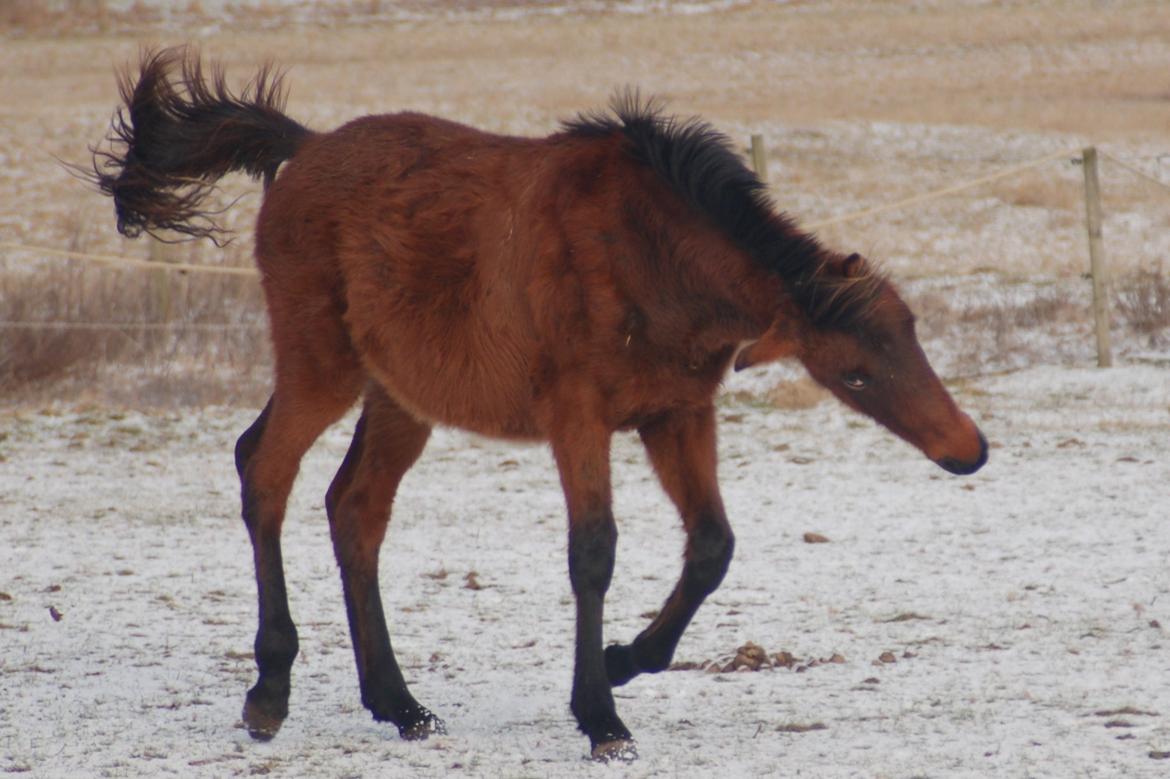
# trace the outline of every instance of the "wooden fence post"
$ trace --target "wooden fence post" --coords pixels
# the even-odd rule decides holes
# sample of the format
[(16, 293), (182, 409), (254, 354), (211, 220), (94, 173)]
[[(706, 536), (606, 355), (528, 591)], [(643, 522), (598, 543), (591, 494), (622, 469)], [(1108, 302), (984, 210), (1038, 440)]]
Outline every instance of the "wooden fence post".
[(763, 136), (759, 134), (751, 134), (751, 155), (753, 167), (760, 181), (766, 183), (767, 179), (767, 162)]
[(1102, 234), (1102, 217), (1096, 148), (1086, 147), (1082, 157), (1085, 185), (1086, 223), (1087, 227), (1093, 295), (1093, 308), (1096, 332), (1098, 366), (1103, 368), (1112, 366), (1109, 316), (1108, 281)]

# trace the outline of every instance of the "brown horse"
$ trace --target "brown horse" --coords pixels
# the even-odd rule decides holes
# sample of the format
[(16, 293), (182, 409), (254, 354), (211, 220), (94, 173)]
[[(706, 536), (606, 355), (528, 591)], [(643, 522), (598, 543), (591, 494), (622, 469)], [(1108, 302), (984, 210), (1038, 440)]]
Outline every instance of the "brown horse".
[[(208, 83), (194, 54), (170, 50), (144, 56), (137, 78), (120, 82), (126, 110), (115, 117), (111, 151), (96, 153), (93, 177), (116, 202), (119, 230), (128, 235), (164, 228), (215, 238), (218, 227), (200, 202), (218, 177), (237, 169), (265, 179), (266, 191), (256, 230), (256, 256), (268, 305), (275, 358), (275, 389), (266, 407), (235, 447), (246, 523), (253, 547), (259, 594), (258, 683), (248, 691), (243, 717), (253, 737), (271, 738), (286, 716), (297, 636), (287, 603), (279, 540), (286, 502), (303, 454), (364, 393), (364, 411), (326, 502), (365, 706), (409, 739), (443, 731), (442, 722), (413, 698), (394, 659), (378, 588), (378, 557), (398, 483), (422, 452), (433, 424), (452, 425), (489, 436), (550, 442), (568, 507), (568, 569), (576, 601), (576, 654), (570, 707), (598, 759), (633, 757), (633, 740), (615, 711), (612, 687), (667, 667), (684, 629), (726, 572), (734, 542), (717, 485), (714, 394), (727, 369), (793, 355), (840, 400), (880, 422), (953, 474), (973, 473), (987, 461), (987, 443), (937, 379), (916, 340), (913, 316), (892, 286), (859, 255), (831, 252), (776, 211), (723, 136), (701, 121), (678, 121), (631, 97), (616, 100), (612, 113), (583, 115), (544, 139), (502, 137), (415, 113), (363, 117), (327, 133), (312, 132), (283, 114), (280, 81), (265, 68), (239, 97), (228, 91), (220, 71)], [(611, 511), (610, 442), (615, 430), (637, 430), (666, 493), (678, 507), (688, 537), (681, 577), (658, 616), (631, 643), (602, 646), (603, 600), (612, 575), (617, 528)]]

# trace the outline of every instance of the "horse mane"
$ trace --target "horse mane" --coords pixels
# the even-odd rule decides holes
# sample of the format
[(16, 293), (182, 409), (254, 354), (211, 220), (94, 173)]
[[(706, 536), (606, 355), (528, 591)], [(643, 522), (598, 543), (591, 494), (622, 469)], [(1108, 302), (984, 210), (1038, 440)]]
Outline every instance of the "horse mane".
[(653, 169), (691, 207), (702, 214), (763, 268), (781, 277), (792, 298), (818, 328), (847, 329), (860, 323), (872, 308), (886, 279), (866, 262), (861, 276), (843, 275), (836, 254), (823, 247), (813, 234), (802, 232), (791, 218), (778, 210), (758, 176), (745, 165), (727, 136), (699, 118), (682, 119), (665, 113), (661, 101), (642, 98), (637, 92), (626, 91), (612, 98), (609, 111), (583, 113), (561, 125), (573, 137), (594, 138), (623, 136), (630, 156)]

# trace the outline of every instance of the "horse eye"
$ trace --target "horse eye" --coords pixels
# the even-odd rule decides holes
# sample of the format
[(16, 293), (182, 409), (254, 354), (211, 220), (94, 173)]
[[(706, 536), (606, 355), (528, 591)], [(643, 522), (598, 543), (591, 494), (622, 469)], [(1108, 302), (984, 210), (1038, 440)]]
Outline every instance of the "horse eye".
[(858, 372), (850, 372), (842, 375), (842, 381), (848, 389), (855, 391), (859, 391), (865, 389), (869, 383), (869, 378), (863, 374)]

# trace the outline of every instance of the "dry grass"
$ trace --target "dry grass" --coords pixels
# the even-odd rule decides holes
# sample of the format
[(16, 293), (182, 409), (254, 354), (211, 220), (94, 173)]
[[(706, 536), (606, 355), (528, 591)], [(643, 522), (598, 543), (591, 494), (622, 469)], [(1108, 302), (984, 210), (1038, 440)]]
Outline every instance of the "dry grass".
[(1122, 323), (1135, 333), (1147, 338), (1150, 348), (1164, 348), (1170, 345), (1170, 275), (1159, 269), (1146, 270), (1120, 280), (1114, 285), (1115, 309)]
[[(269, 378), (271, 361), (261, 296), (255, 280), (247, 277), (135, 270), (115, 271), (86, 265), (52, 262), (30, 272), (0, 275), (0, 310), (6, 312), (0, 326), (6, 348), (0, 353), (0, 395), (11, 402), (42, 401), (45, 396), (156, 406), (244, 402), (253, 404), (263, 397)], [(158, 244), (157, 258), (184, 259), (193, 252), (191, 245), (169, 246)], [(75, 250), (85, 251), (86, 243), (79, 237), (70, 243)], [(117, 381), (117, 375), (135, 373), (134, 381)]]
[(60, 0), (54, 3), (47, 0), (5, 0), (0, 5), (0, 29), (20, 33), (106, 32), (110, 29), (111, 16), (106, 0)]
[(1019, 208), (1038, 208), (1077, 214), (1083, 207), (1083, 194), (1079, 186), (1071, 184), (1054, 176), (1029, 172), (1021, 176), (996, 182), (991, 189), (993, 196), (1009, 206)]

